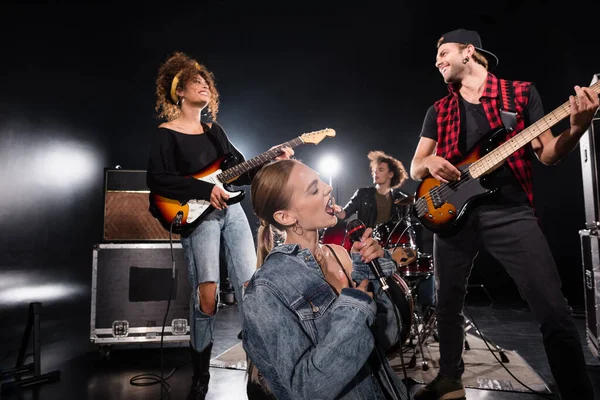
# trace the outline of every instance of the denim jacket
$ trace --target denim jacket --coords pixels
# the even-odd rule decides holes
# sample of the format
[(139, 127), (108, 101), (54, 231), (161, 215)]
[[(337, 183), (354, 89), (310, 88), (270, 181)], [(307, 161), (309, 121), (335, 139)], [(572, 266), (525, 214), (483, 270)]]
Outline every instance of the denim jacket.
[[(408, 395), (404, 384), (391, 368), (384, 352), (398, 341), (398, 322), (390, 302), (368, 264), (361, 262), (359, 254), (352, 254), (353, 267), (352, 278), (356, 283), (368, 278), (374, 283), (375, 301), (367, 294), (355, 288), (344, 288), (338, 297), (326, 281), (310, 250), (291, 244), (276, 247), (267, 257), (262, 267), (255, 272), (245, 291), (243, 303), (243, 348), (268, 382), (271, 390), (278, 399), (407, 399)], [(391, 275), (396, 266), (388, 251), (385, 257), (378, 260), (385, 276)], [(399, 394), (388, 395), (383, 395), (394, 391)]]

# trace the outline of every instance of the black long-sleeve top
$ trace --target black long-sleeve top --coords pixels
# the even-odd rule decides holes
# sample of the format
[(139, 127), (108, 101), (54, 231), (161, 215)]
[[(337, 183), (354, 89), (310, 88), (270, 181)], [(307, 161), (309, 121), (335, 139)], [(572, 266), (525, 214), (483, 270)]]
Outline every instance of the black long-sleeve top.
[[(203, 181), (190, 176), (204, 169), (221, 156), (230, 155), (234, 156), (235, 160), (228, 164), (227, 168), (245, 161), (244, 156), (229, 140), (223, 128), (218, 124), (214, 122), (209, 126), (203, 122), (205, 134), (186, 134), (162, 127), (158, 128), (150, 153), (147, 171), (147, 185), (151, 192), (162, 196), (180, 201), (184, 203), (191, 199), (200, 199), (209, 200), (214, 184)], [(255, 169), (241, 176), (233, 183), (237, 186), (248, 185), (259, 168)]]

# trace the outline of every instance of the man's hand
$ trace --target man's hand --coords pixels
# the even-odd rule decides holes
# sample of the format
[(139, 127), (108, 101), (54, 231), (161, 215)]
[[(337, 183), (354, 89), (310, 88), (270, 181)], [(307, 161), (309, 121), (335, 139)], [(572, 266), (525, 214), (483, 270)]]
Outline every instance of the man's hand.
[(574, 86), (576, 94), (575, 96), (571, 95), (569, 98), (570, 106), (570, 116), (571, 134), (582, 135), (588, 128), (599, 106), (599, 98), (597, 93), (588, 87), (584, 87)]
[(457, 168), (444, 158), (437, 156), (432, 155), (427, 157), (424, 161), (425, 165), (432, 177), (444, 183), (448, 183), (450, 181), (454, 181), (459, 180), (461, 173)]

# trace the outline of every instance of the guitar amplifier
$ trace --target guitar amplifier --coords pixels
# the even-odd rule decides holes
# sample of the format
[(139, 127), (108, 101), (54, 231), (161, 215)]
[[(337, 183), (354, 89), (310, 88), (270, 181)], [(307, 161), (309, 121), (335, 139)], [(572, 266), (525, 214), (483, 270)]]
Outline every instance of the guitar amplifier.
[[(173, 259), (170, 243), (105, 243), (95, 245), (93, 249), (91, 299), (90, 341), (100, 346), (120, 344), (160, 342), (167, 305), (169, 308), (164, 328), (163, 342), (187, 342), (190, 334), (189, 312), (191, 289), (188, 279), (187, 264), (181, 243), (173, 243)], [(169, 305), (169, 297), (172, 283), (173, 288)], [(176, 276), (173, 282), (173, 262)]]
[(579, 232), (580, 236), (583, 268), (585, 302), (587, 327), (586, 334), (589, 349), (596, 358), (600, 359), (600, 350), (599, 350), (600, 336), (600, 243), (597, 229), (586, 229)]
[[(597, 113), (587, 131), (580, 139), (579, 143), (582, 172), (585, 216), (585, 229), (579, 231), (580, 235), (583, 269), (587, 335), (587, 340), (590, 351), (598, 358), (600, 353), (599, 347), (600, 337), (600, 250), (598, 232), (600, 225), (600, 140), (596, 135), (600, 133), (600, 113)], [(593, 75), (590, 85), (594, 84), (600, 80), (600, 74)]]
[[(169, 233), (149, 211), (149, 190), (146, 184), (146, 170), (133, 170), (111, 169), (105, 168), (104, 200), (104, 217), (103, 240), (109, 242), (134, 242), (157, 241), (170, 241)], [(172, 237), (175, 242), (180, 240), (179, 235), (173, 233)]]

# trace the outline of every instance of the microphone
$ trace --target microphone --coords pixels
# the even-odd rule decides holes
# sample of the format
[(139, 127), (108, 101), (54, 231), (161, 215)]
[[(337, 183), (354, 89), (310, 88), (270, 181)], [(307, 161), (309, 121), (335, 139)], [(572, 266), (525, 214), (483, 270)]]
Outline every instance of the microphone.
[[(346, 231), (348, 236), (353, 242), (360, 241), (362, 236), (366, 229), (366, 227), (363, 222), (357, 219), (355, 219), (348, 222)], [(387, 281), (379, 264), (377, 259), (373, 259), (369, 264), (373, 273), (377, 278), (380, 282), (383, 290), (387, 291), (389, 287)]]

